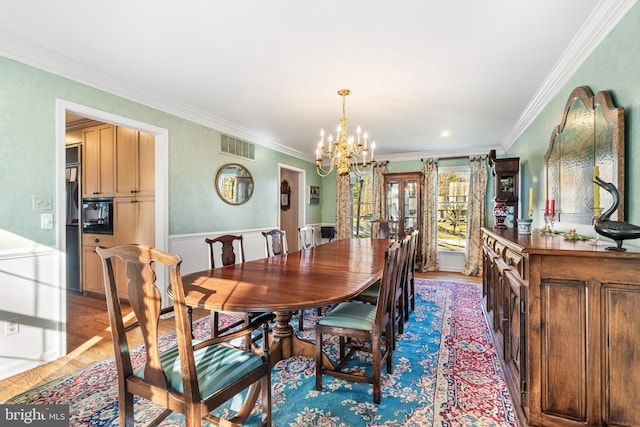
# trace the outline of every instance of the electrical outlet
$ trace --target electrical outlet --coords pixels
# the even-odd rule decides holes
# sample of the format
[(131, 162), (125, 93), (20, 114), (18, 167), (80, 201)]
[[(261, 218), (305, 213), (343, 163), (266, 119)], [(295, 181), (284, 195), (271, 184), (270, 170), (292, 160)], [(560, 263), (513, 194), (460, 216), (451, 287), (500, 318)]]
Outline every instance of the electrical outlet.
[(16, 334), (19, 332), (19, 319), (20, 318), (16, 317), (15, 318), (9, 319), (5, 321), (5, 336)]
[(49, 213), (42, 213), (41, 216), (41, 229), (45, 230), (46, 229), (52, 229), (53, 227), (53, 214)]

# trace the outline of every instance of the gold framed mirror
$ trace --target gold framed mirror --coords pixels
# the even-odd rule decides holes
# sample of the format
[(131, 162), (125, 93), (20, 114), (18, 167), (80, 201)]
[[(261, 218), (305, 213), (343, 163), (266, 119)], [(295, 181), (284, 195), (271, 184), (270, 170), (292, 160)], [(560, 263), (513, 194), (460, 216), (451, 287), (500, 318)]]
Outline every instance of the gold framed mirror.
[(247, 168), (240, 164), (234, 163), (229, 163), (220, 167), (216, 175), (215, 182), (215, 187), (218, 194), (223, 201), (231, 205), (240, 205), (246, 203), (252, 196), (254, 189), (254, 182), (251, 174)]
[(613, 204), (612, 196), (592, 182), (597, 174), (603, 181), (612, 183), (616, 186), (621, 196), (620, 204), (612, 219), (620, 221), (624, 221), (624, 109), (613, 104), (611, 94), (607, 91), (598, 92), (595, 96), (587, 86), (575, 88), (567, 100), (561, 122), (553, 129), (548, 150), (544, 157), (546, 173), (546, 200), (555, 200), (556, 213), (559, 221), (576, 224), (592, 224), (594, 218)]

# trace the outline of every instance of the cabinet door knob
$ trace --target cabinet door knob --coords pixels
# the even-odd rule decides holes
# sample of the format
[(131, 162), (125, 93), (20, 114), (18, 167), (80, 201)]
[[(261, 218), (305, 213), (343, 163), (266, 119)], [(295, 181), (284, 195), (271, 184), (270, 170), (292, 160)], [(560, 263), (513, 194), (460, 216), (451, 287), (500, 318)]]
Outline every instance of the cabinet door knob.
[(94, 241), (95, 243), (99, 243), (99, 239), (97, 238), (95, 238)]

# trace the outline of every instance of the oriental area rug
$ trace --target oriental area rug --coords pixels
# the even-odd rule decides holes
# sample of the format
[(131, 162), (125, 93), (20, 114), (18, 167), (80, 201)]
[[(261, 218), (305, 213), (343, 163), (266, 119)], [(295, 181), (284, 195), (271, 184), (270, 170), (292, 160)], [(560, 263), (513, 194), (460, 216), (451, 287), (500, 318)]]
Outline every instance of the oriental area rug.
[[(515, 412), (494, 345), (483, 315), (480, 285), (437, 280), (416, 279), (416, 307), (397, 342), (397, 349), (393, 352), (394, 369), (392, 374), (383, 373), (382, 398), (380, 405), (373, 404), (372, 386), (368, 384), (347, 382), (324, 376), (322, 391), (315, 391), (315, 360), (303, 357), (295, 357), (281, 361), (274, 366), (272, 373), (273, 426), (440, 426), (444, 427), (463, 426), (489, 427), (494, 426), (518, 426)], [(110, 358), (9, 399), (6, 404), (70, 404), (70, 426), (118, 426), (117, 376), (114, 359)], [(146, 400), (138, 399), (136, 403), (136, 425), (143, 425), (161, 409)], [(314, 341), (313, 325), (316, 321), (315, 310), (306, 310), (305, 331), (299, 334)], [(195, 337), (204, 337), (208, 332), (208, 321), (202, 320), (194, 324)], [(184, 422), (179, 414), (172, 414), (161, 426), (179, 426)], [(355, 367), (366, 367), (368, 355), (354, 358)], [(245, 425), (257, 425), (261, 416), (257, 413), (250, 417)], [(325, 347), (334, 360), (338, 350), (329, 342)], [(135, 367), (142, 362), (142, 352), (133, 350)], [(168, 333), (163, 338), (163, 345), (170, 345), (175, 337)], [(232, 402), (231, 407), (220, 409), (224, 412), (230, 411), (237, 402)]]

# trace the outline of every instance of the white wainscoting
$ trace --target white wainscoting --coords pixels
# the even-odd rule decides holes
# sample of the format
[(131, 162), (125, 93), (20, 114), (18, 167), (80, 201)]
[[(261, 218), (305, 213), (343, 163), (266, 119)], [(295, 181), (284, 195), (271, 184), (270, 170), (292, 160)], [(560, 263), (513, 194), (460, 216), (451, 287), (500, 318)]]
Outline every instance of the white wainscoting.
[[(0, 379), (6, 378), (61, 357), (66, 309), (62, 306), (65, 295), (59, 284), (60, 278), (59, 265), (64, 265), (64, 258), (54, 248), (33, 244), (27, 247), (0, 250), (0, 329)], [(5, 336), (5, 325), (8, 320), (17, 318), (19, 325), (18, 333)]]
[(440, 271), (451, 272), (463, 272), (466, 260), (466, 253), (457, 251), (439, 251), (439, 267)]
[[(245, 230), (235, 230), (220, 232), (198, 233), (179, 235), (174, 235), (169, 237), (169, 252), (180, 255), (183, 260), (181, 267), (182, 274), (186, 274), (210, 268), (209, 263), (208, 247), (205, 242), (205, 238), (212, 238), (227, 234), (237, 235), (242, 234), (243, 238), (246, 262), (248, 261), (266, 257), (265, 239), (261, 232), (271, 230), (276, 227)], [(293, 248), (297, 247), (296, 243), (298, 236), (297, 234), (293, 236), (287, 235), (288, 248)], [(309, 224), (316, 227), (316, 240), (319, 244), (324, 242), (320, 235), (320, 224)], [(218, 260), (214, 259), (217, 265), (221, 265)], [(235, 255), (239, 256), (237, 250)]]

